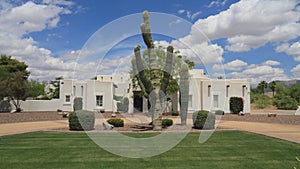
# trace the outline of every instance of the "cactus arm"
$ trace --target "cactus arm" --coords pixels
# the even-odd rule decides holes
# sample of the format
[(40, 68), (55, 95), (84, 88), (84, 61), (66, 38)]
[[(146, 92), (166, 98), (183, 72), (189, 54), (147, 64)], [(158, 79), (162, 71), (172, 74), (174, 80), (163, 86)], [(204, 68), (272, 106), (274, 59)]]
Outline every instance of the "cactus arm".
[(154, 48), (154, 44), (152, 38), (150, 27), (149, 19), (149, 15), (148, 11), (144, 11), (143, 14), (144, 23), (141, 24), (140, 28), (142, 32), (142, 36), (145, 43), (148, 49), (149, 48)]
[(188, 65), (185, 63), (183, 63), (181, 67), (180, 74), (180, 103), (181, 121), (182, 125), (186, 125), (187, 115), (188, 106), (189, 96), (189, 80)]
[(136, 74), (137, 74), (139, 78), (139, 81), (138, 81), (141, 88), (144, 93), (149, 94), (152, 90), (152, 86), (150, 80), (146, 77), (144, 68), (143, 63), (141, 58), (140, 47), (141, 46), (137, 46), (134, 48), (135, 58)]
[(134, 57), (131, 62), (132, 62), (133, 72), (134, 77), (132, 78), (136, 78), (136, 79), (141, 90), (146, 98), (148, 98), (148, 94), (147, 93), (144, 85), (140, 79), (136, 66), (136, 60)]
[(165, 65), (164, 72), (161, 84), (161, 90), (165, 93), (167, 93), (167, 89), (170, 83), (171, 75), (173, 67), (173, 48), (172, 46), (168, 46), (167, 49), (167, 56)]

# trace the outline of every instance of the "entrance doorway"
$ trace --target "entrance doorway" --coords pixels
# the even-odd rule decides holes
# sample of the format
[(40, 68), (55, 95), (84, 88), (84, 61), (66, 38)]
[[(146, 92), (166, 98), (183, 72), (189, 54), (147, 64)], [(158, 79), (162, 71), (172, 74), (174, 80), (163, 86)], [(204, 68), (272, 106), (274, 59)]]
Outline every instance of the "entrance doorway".
[(134, 110), (137, 111), (142, 112), (143, 110), (143, 101), (142, 92), (140, 91), (133, 91), (134, 97), (134, 101), (133, 99), (134, 105)]

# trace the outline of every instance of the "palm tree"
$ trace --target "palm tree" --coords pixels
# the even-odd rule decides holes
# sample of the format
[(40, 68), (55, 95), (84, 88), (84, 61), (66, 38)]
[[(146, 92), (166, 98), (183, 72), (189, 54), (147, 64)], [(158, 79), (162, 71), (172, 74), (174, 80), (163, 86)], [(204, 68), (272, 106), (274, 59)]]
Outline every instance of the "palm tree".
[(276, 82), (274, 81), (273, 81), (268, 84), (273, 93), (273, 98), (275, 94), (276, 85)]
[(265, 88), (269, 87), (268, 86), (268, 83), (266, 81), (262, 81), (258, 84), (258, 88), (257, 86), (258, 90), (262, 93), (260, 94), (264, 94), (265, 92)]

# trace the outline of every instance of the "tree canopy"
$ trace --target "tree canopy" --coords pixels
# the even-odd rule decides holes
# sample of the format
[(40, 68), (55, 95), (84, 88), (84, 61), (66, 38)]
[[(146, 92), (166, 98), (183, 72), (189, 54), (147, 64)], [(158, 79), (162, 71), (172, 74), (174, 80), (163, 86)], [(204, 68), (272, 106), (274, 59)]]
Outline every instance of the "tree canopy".
[(16, 111), (21, 111), (21, 100), (25, 100), (28, 95), (27, 90), (28, 85), (28, 81), (27, 80), (30, 73), (27, 69), (29, 67), (23, 62), (21, 62), (15, 59), (11, 58), (11, 56), (1, 55), (0, 60), (0, 75), (1, 73), (0, 80), (1, 80), (0, 85), (0, 90), (2, 91), (0, 94), (0, 98), (2, 99), (5, 97), (12, 101), (15, 107), (16, 107)]

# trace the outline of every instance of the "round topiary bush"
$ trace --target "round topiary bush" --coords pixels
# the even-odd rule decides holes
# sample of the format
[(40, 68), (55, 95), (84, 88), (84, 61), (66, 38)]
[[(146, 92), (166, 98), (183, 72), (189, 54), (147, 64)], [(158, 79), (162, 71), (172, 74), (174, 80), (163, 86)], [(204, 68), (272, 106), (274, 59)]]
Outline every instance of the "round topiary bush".
[(94, 113), (89, 111), (83, 110), (78, 110), (69, 114), (69, 129), (72, 130), (93, 130), (94, 128), (95, 121), (95, 117)]
[(173, 125), (173, 120), (171, 119), (162, 119), (162, 127), (165, 128)]
[(113, 119), (108, 119), (107, 122), (115, 127), (124, 127), (124, 120), (123, 120), (119, 118), (111, 118)]
[(193, 113), (193, 127), (196, 129), (214, 129), (215, 127), (215, 114), (208, 112), (210, 111), (200, 110), (202, 111), (197, 111)]

